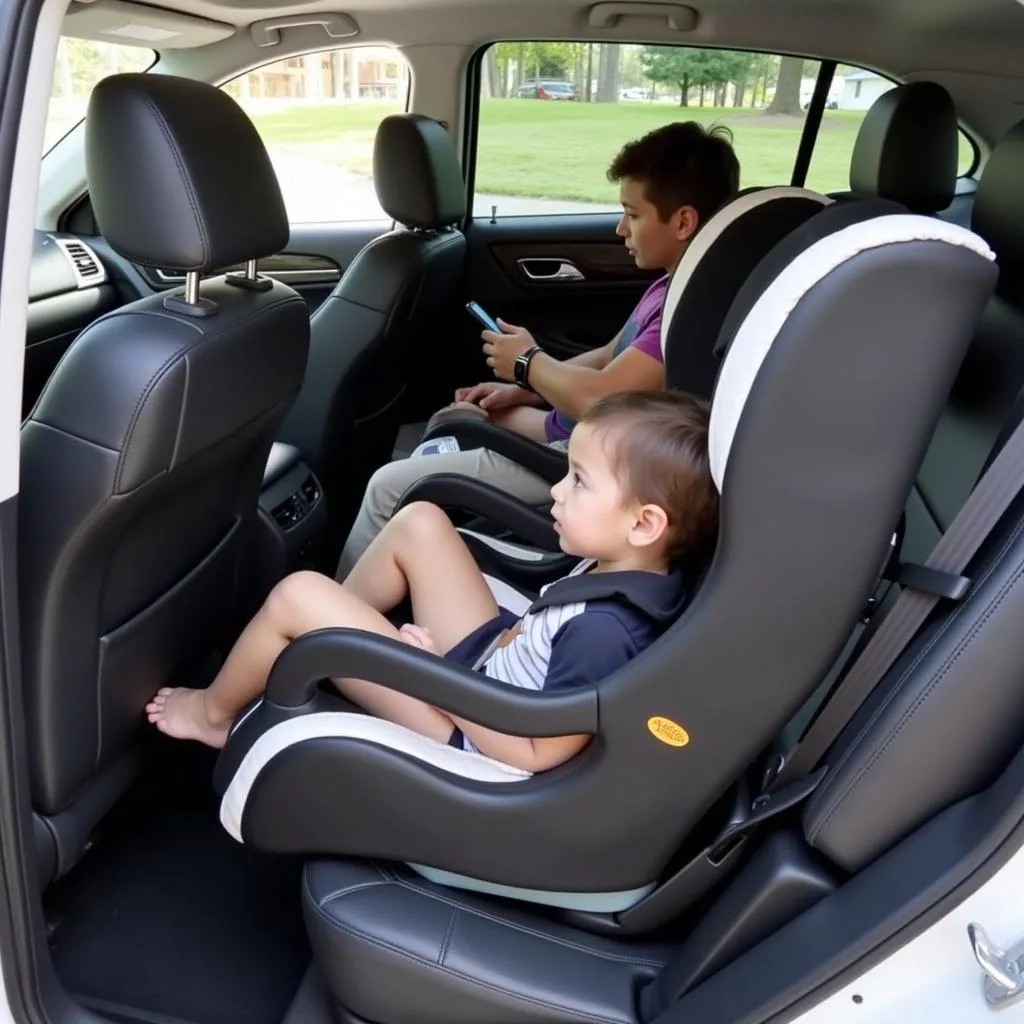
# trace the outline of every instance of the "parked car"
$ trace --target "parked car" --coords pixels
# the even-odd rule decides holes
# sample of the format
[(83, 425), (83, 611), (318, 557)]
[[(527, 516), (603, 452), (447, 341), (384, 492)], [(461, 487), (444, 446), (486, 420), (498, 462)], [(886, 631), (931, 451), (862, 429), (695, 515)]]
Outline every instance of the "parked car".
[(519, 87), (516, 95), (521, 98), (579, 101), (580, 96), (577, 88), (573, 83), (568, 81), (542, 79), (544, 80), (528, 80)]

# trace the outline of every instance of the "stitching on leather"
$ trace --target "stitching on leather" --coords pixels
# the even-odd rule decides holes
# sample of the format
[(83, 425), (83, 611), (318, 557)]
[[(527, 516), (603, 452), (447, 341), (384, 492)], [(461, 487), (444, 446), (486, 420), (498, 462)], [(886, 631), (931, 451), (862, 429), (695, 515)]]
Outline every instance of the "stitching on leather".
[(323, 907), (335, 900), (352, 894), (362, 890), (376, 888), (388, 883), (379, 880), (374, 880), (360, 883), (355, 883), (345, 888), (336, 890), (324, 896), (316, 901), (319, 907)]
[(168, 143), (182, 180), (195, 221), (201, 244), (204, 267), (210, 262), (210, 246), (205, 224), (201, 216), (191, 178), (186, 169), (180, 152), (162, 112), (153, 101), (149, 95), (143, 93), (143, 99), (154, 115), (158, 126)]
[(44, 420), (34, 417), (30, 417), (30, 421), (39, 426), (49, 429), (93, 447), (119, 455), (119, 449), (112, 448)]
[[(1005, 600), (1008, 595), (1024, 578), (1024, 568), (1020, 568), (981, 611), (973, 625), (934, 674), (922, 692), (886, 736), (879, 747), (860, 771), (856, 773), (836, 799), (834, 804), (809, 839), (813, 840), (827, 825), (845, 802), (874, 769), (894, 741), (914, 716), (927, 702), (938, 686), (965, 652), (970, 648), (990, 618)], [(988, 572), (981, 578), (986, 581), (1000, 562), (1011, 542), (1008, 542), (993, 561)], [(965, 612), (961, 608), (958, 613), (951, 616), (947, 624), (950, 628)], [(899, 683), (887, 697), (892, 696), (900, 690), (908, 674), (904, 674)], [(1012, 539), (1019, 535), (1022, 523), (1014, 531)]]
[(315, 911), (323, 918), (328, 926), (376, 948), (383, 949), (425, 966), (434, 968), (450, 976), (469, 983), (474, 986), (508, 996), (526, 1003), (568, 1014), (585, 1021), (597, 1021), (603, 1024), (624, 1024), (624, 1017), (610, 1017), (584, 1012), (568, 1006), (529, 996), (513, 989), (487, 982), (428, 959), (394, 944), (370, 935), (350, 925), (340, 922), (315, 905)]
[[(859, 746), (878, 719), (898, 696), (907, 679), (966, 612), (968, 604), (959, 607), (939, 628), (907, 666), (895, 685), (891, 687), (875, 711), (864, 724), (827, 777), (815, 799), (815, 806), (820, 806), (831, 791), (836, 788), (842, 769), (857, 752)], [(1017, 525), (976, 583), (976, 588), (980, 588), (987, 582), (1010, 548), (1016, 541), (1024, 525), (1024, 521)], [(806, 837), (812, 841), (819, 833), (823, 823)], [(844, 799), (846, 794), (844, 790), (838, 799)]]
[(439, 966), (444, 967), (445, 961), (449, 946), (454, 930), (457, 918), (459, 912), (456, 908), (452, 908), (450, 913), (449, 920), (439, 951), (437, 962)]
[(490, 914), (476, 907), (460, 901), (455, 895), (430, 890), (410, 879), (401, 877), (380, 865), (376, 866), (390, 883), (403, 888), (498, 925), (563, 947), (614, 962), (627, 963), (659, 969), (663, 968), (665, 961), (639, 956), (631, 956), (608, 950), (600, 949), (554, 936), (516, 922), (512, 922), (495, 914)]
[[(204, 339), (205, 333), (201, 332), (199, 336), (186, 345), (175, 351), (155, 373), (139, 397), (128, 424), (123, 441), (113, 486), (119, 493), (126, 454), (130, 446), (142, 407), (156, 385), (171, 364), (180, 358), (187, 363), (187, 357)], [(246, 325), (252, 320), (281, 308), (304, 301), (298, 295), (285, 295), (271, 304), (260, 307), (229, 325), (223, 333), (228, 333)], [(174, 445), (175, 454), (180, 444), (181, 424), (180, 417)], [(183, 408), (178, 412), (183, 415)], [(186, 364), (186, 375), (189, 370)]]
[(168, 319), (183, 326), (190, 327), (198, 333), (205, 334), (205, 332), (199, 324), (183, 315), (176, 315), (169, 313), (152, 310), (130, 309), (115, 310), (100, 319), (109, 320), (124, 316), (143, 315)]

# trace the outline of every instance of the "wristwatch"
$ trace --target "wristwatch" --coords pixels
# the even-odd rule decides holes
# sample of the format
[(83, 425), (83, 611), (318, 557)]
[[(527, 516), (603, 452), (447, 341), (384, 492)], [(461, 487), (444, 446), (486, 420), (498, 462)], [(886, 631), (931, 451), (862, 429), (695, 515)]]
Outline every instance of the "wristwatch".
[(528, 380), (528, 376), (530, 363), (533, 357), (541, 351), (540, 347), (535, 345), (514, 359), (513, 370), (515, 383), (519, 386), (527, 390), (534, 391)]

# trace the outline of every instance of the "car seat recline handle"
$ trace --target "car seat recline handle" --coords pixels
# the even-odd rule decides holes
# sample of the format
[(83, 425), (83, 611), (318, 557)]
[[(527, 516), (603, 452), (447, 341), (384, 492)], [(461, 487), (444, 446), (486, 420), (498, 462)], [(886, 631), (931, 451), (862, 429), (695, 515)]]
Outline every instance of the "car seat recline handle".
[(588, 687), (545, 694), (507, 685), (399, 641), (358, 630), (345, 628), (313, 631), (296, 639), (279, 656), (271, 669), (265, 700), (283, 710), (294, 710), (312, 701), (319, 681), (334, 677), (352, 677), (368, 680), (427, 702), (450, 713), (498, 731), (527, 737), (543, 737), (598, 733), (598, 701), (596, 688)]

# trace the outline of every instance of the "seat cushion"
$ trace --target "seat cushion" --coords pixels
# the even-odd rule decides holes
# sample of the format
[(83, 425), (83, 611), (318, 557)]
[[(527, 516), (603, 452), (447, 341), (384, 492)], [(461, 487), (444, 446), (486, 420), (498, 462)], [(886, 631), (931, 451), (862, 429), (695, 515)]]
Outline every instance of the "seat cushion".
[(669, 955), (669, 946), (593, 936), (521, 907), (432, 884), (401, 868), (366, 861), (320, 860), (307, 864), (303, 887), (304, 914), (315, 956), (334, 998), (347, 1010), (378, 1024), (548, 1024), (579, 1024), (580, 1020), (635, 1024), (638, 991), (659, 972)]

